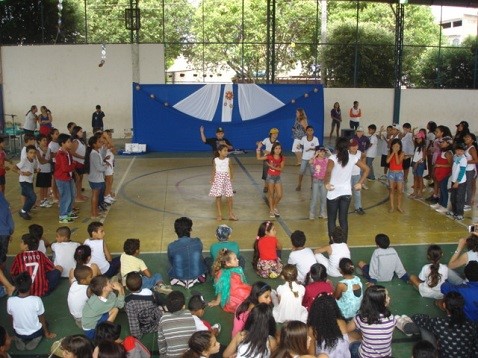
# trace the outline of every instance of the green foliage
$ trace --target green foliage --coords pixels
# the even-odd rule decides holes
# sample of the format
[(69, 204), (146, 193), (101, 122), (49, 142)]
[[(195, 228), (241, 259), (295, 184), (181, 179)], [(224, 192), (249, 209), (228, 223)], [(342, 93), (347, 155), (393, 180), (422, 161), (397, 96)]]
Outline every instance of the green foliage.
[(358, 40), (356, 44), (356, 25), (350, 21), (334, 27), (329, 36), (329, 45), (323, 48), (323, 55), (325, 67), (328, 69), (328, 86), (339, 87), (349, 87), (354, 85), (354, 70), (356, 47), (357, 49), (357, 87), (393, 87), (394, 71), (394, 38), (391, 33), (378, 26), (369, 23), (361, 24), (358, 29)]
[(58, 0), (45, 0), (41, 1), (35, 0), (6, 0), (0, 3), (1, 33), (1, 44), (30, 44), (62, 42), (67, 43), (73, 43), (77, 42), (79, 33), (79, 26), (81, 26), (81, 11), (76, 2), (68, 1), (63, 1), (61, 33), (58, 33)]
[[(251, 79), (266, 69), (266, 44), (267, 38), (266, 17), (267, 9), (265, 0), (244, 0), (244, 10), (240, 1), (209, 0), (203, 0), (196, 9), (192, 30), (192, 41), (196, 42), (189, 47), (185, 55), (193, 63), (200, 68), (216, 69), (226, 64), (238, 73)], [(314, 61), (316, 48), (313, 44), (316, 40), (315, 34), (316, 14), (317, 4), (315, 0), (286, 0), (276, 2), (276, 30), (275, 35), (276, 73), (294, 68), (299, 59), (304, 68), (308, 68)]]
[(461, 46), (457, 47), (435, 48), (427, 51), (422, 60), (419, 67), (420, 79), (419, 85), (427, 87), (458, 89), (466, 89), (473, 88), (474, 84), (474, 72), (477, 67), (476, 37), (469, 37)]

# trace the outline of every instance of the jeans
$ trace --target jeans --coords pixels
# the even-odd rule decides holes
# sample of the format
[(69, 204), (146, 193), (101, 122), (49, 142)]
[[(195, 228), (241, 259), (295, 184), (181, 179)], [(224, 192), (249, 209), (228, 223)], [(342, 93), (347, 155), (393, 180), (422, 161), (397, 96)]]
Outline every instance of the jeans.
[(48, 282), (48, 290), (46, 294), (47, 295), (49, 295), (58, 285), (59, 281), (61, 277), (61, 273), (59, 270), (55, 269), (54, 270), (48, 271), (46, 274), (46, 278)]
[(375, 178), (373, 166), (373, 162), (375, 158), (373, 157), (366, 157), (366, 164), (369, 168), (370, 169), (369, 174), (367, 178), (370, 179), (375, 180)]
[(350, 120), (349, 122), (350, 128), (354, 130), (355, 132), (356, 130), (359, 126), (359, 122), (354, 121)]
[(359, 350), (361, 343), (360, 341), (354, 341), (356, 342), (352, 342), (349, 346), (349, 349), (351, 354), (351, 358), (360, 358)]
[(464, 212), (465, 199), (466, 191), (466, 181), (465, 183), (459, 184), (457, 189), (453, 188), (451, 190), (450, 200), (452, 209), (451, 209), (454, 214), (458, 216), (463, 216)]
[(350, 204), (351, 199), (351, 195), (343, 195), (331, 200), (327, 199), (328, 230), (329, 239), (332, 235), (334, 228), (335, 230), (337, 215), (339, 220), (339, 224), (342, 229), (344, 233), (345, 241), (343, 242), (347, 242), (348, 232), (348, 211)]
[(476, 179), (475, 178), (476, 171), (474, 170), (467, 170), (466, 173), (466, 200), (465, 204), (471, 206), (472, 198), (473, 200), (472, 193), (472, 187), (473, 183)]
[(312, 191), (309, 214), (311, 218), (316, 216), (317, 212), (317, 203), (320, 199), (320, 211), (319, 215), (323, 217), (327, 217), (326, 204), (326, 197), (327, 193), (323, 179), (313, 179)]
[(438, 203), (442, 206), (442, 207), (447, 208), (448, 204), (448, 182), (449, 176), (447, 176), (447, 177), (440, 181), (439, 184), (439, 191), (440, 195)]
[(359, 175), (353, 175), (351, 178), (352, 193), (353, 197), (355, 210), (362, 208), (361, 195), (361, 191), (359, 190), (354, 190), (354, 185), (358, 183), (360, 180), (361, 176)]
[(114, 258), (109, 262), (110, 266), (108, 270), (104, 273), (104, 275), (110, 278), (111, 278), (116, 275), (120, 270), (121, 261), (120, 263), (120, 258), (119, 256)]
[(142, 289), (146, 288), (151, 289), (159, 282), (163, 281), (161, 274), (157, 273), (153, 273), (151, 277), (147, 277), (143, 275), (142, 276), (142, 285), (141, 287)]
[(29, 212), (35, 204), (37, 197), (34, 191), (33, 184), (28, 182), (20, 182), (21, 190), (21, 195), (25, 197), (25, 201), (22, 210), (24, 212)]
[(55, 179), (56, 184), (59, 191), (60, 197), (60, 216), (59, 214), (60, 219), (64, 219), (71, 213), (73, 206), (75, 195), (76, 195), (75, 190), (75, 185), (73, 180), (71, 179), (67, 181)]

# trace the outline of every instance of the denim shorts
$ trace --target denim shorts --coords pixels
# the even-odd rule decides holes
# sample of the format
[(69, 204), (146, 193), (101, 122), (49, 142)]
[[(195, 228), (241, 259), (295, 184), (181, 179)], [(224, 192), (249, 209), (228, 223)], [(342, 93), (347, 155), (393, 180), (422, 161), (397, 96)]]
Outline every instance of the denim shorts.
[(266, 183), (275, 184), (281, 183), (281, 176), (279, 175), (275, 176), (273, 175), (267, 174), (266, 181)]
[(387, 177), (389, 181), (394, 182), (403, 182), (404, 180), (404, 172), (402, 171), (391, 171), (389, 170), (387, 174)]
[(413, 174), (414, 176), (423, 177), (423, 176), (425, 169), (425, 162), (421, 162), (417, 163), (413, 163)]
[(104, 182), (93, 182), (89, 181), (90, 188), (93, 190), (102, 190), (100, 189), (104, 188), (105, 184)]

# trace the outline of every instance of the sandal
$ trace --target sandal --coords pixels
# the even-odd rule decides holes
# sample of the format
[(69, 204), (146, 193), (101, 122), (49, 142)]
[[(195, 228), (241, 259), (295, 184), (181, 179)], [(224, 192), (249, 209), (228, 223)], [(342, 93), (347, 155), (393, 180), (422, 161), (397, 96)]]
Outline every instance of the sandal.
[(232, 213), (229, 217), (229, 220), (232, 221), (238, 221), (238, 218), (233, 214)]

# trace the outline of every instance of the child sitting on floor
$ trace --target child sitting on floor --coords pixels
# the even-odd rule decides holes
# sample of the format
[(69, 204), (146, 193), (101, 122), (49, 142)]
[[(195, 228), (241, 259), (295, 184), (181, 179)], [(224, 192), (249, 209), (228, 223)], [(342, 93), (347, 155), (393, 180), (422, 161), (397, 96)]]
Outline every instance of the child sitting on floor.
[(310, 267), (310, 271), (307, 275), (305, 285), (305, 293), (303, 298), (302, 305), (309, 311), (312, 304), (316, 297), (320, 294), (333, 294), (334, 288), (331, 282), (327, 280), (327, 271), (324, 265), (316, 263)]
[(304, 247), (306, 241), (306, 237), (303, 231), (297, 230), (292, 233), (290, 237), (292, 245), (292, 250), (289, 256), (288, 264), (295, 265), (298, 271), (297, 280), (300, 283), (304, 283), (306, 276), (309, 272), (312, 265), (316, 263), (316, 260), (313, 252), (310, 248)]
[(260, 225), (256, 239), (254, 243), (254, 252), (252, 265), (260, 277), (267, 278), (278, 278), (282, 269), (282, 264), (280, 258), (280, 254), (282, 247), (276, 236), (276, 229), (272, 221), (265, 221)]
[[(123, 308), (125, 301), (123, 286), (117, 282), (112, 283), (105, 275), (101, 275), (92, 279), (89, 288), (92, 294), (84, 306), (82, 314), (82, 327), (86, 336), (91, 339), (95, 336), (95, 331), (97, 324), (105, 321), (114, 322), (118, 313), (120, 308)], [(114, 290), (118, 291), (118, 296), (112, 291)]]
[(390, 247), (390, 238), (385, 234), (376, 234), (375, 241), (377, 247), (374, 251), (370, 260), (370, 264), (368, 264), (363, 261), (358, 261), (358, 267), (362, 270), (364, 278), (368, 281), (374, 283), (378, 281), (383, 282), (388, 282), (392, 280), (395, 275), (405, 282), (408, 282), (410, 278), (405, 269), (398, 254), (395, 249)]
[(218, 242), (212, 244), (210, 248), (210, 253), (211, 257), (205, 259), (208, 268), (211, 268), (219, 253), (224, 249), (232, 251), (235, 253), (239, 260), (239, 264), (244, 270), (245, 266), (245, 259), (240, 255), (240, 251), (238, 243), (230, 240), (230, 237), (232, 232), (232, 228), (224, 224), (217, 226), (216, 233), (216, 237)]
[(70, 270), (74, 268), (76, 265), (74, 258), (74, 256), (76, 249), (80, 244), (76, 242), (73, 242), (70, 240), (71, 232), (70, 228), (66, 226), (61, 226), (56, 231), (56, 242), (51, 245), (51, 249), (54, 255), (54, 264), (59, 265), (63, 268), (62, 277), (68, 277)]
[(47, 248), (52, 246), (51, 245), (48, 240), (44, 237), (44, 227), (38, 224), (32, 224), (28, 226), (29, 232), (29, 233), (39, 240), (39, 244), (38, 251), (43, 252), (46, 256), (47, 254)]
[(340, 272), (343, 274), (343, 278), (337, 285), (335, 289), (334, 296), (335, 297), (344, 317), (348, 320), (354, 317), (357, 313), (361, 304), (363, 296), (363, 286), (360, 278), (354, 275), (355, 269), (352, 261), (347, 258), (342, 258), (339, 263)]
[(219, 334), (221, 329), (221, 325), (217, 323), (212, 325), (207, 321), (202, 318), (204, 315), (207, 305), (200, 293), (194, 293), (191, 297), (188, 303), (188, 309), (191, 313), (195, 321), (196, 327), (196, 331), (207, 330), (211, 331), (216, 337)]
[(7, 301), (7, 313), (12, 316), (13, 324), (15, 345), (18, 350), (22, 351), (26, 349), (31, 350), (35, 349), (40, 342), (43, 336), (49, 339), (56, 337), (56, 334), (49, 331), (44, 315), (45, 310), (41, 298), (30, 294), (32, 283), (32, 279), (27, 272), (21, 272), (15, 279), (15, 285), (18, 291), (18, 296), (9, 297)]
[(106, 243), (104, 239), (105, 235), (105, 232), (103, 228), (103, 224), (100, 222), (93, 222), (88, 225), (87, 231), (90, 236), (91, 237), (85, 240), (84, 244), (90, 246), (91, 250), (91, 263), (97, 264), (100, 270), (102, 275), (105, 275), (110, 278), (114, 276), (119, 272), (120, 266), (120, 257), (116, 257), (113, 259), (109, 251)]
[(138, 257), (140, 252), (140, 239), (127, 239), (123, 244), (124, 253), (120, 256), (121, 268), (121, 273), (123, 285), (126, 285), (126, 275), (131, 272), (140, 272), (142, 279), (142, 288), (154, 289), (155, 291), (166, 294), (172, 292), (171, 288), (164, 285), (162, 277), (159, 273), (152, 274), (143, 260)]
[(58, 283), (61, 276), (62, 266), (55, 266), (48, 257), (38, 250), (39, 240), (30, 234), (24, 234), (21, 239), (20, 247), (21, 251), (14, 259), (10, 272), (12, 276), (16, 276), (25, 271), (27, 271), (32, 278), (32, 288), (31, 293), (32, 295), (42, 297), (52, 292), (58, 284)]
[(147, 288), (142, 288), (142, 276), (137, 272), (131, 272), (126, 275), (126, 286), (131, 293), (125, 297), (125, 309), (128, 319), (130, 330), (130, 334), (135, 337), (141, 338), (143, 334), (154, 332), (156, 332), (160, 319), (163, 313), (160, 305), (164, 302), (160, 302), (151, 290)]
[(76, 324), (80, 328), (82, 327), (81, 322), (82, 315), (83, 309), (88, 299), (88, 288), (91, 281), (93, 277), (93, 271), (90, 267), (82, 265), (74, 269), (74, 274), (75, 280), (71, 284), (68, 294), (67, 301), (69, 310), (74, 319)]
[(215, 279), (214, 287), (217, 296), (215, 300), (209, 302), (209, 306), (216, 306), (220, 304), (223, 309), (227, 312), (234, 313), (236, 309), (244, 300), (250, 294), (251, 288), (247, 283), (243, 270), (239, 265), (238, 258), (234, 252), (224, 249), (218, 255), (213, 267), (213, 275)]

